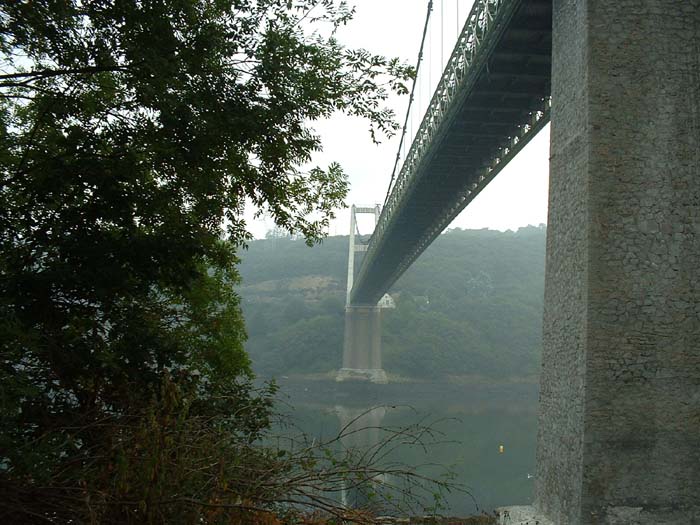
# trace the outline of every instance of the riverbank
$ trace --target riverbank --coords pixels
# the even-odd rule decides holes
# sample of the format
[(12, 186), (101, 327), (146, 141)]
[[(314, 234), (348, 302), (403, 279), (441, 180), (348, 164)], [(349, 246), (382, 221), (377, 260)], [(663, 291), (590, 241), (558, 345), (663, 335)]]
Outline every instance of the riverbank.
[(429, 406), (436, 403), (442, 406), (451, 405), (486, 405), (510, 406), (536, 403), (538, 396), (538, 384), (536, 380), (509, 381), (490, 381), (485, 379), (477, 381), (442, 381), (390, 382), (386, 384), (376, 384), (365, 382), (336, 382), (333, 375), (291, 375), (274, 378), (280, 389), (280, 397), (294, 404), (313, 405), (319, 403), (326, 405), (333, 404), (348, 406), (360, 406), (403, 404)]
[(405, 518), (383, 517), (378, 518), (376, 523), (383, 525), (495, 525), (499, 522), (496, 516), (483, 514), (485, 515), (466, 517), (437, 517), (433, 516)]
[[(387, 372), (387, 376), (389, 384), (448, 384), (455, 385), (486, 386), (537, 385), (539, 382), (539, 375), (530, 375), (515, 377), (496, 378), (482, 375), (448, 375), (444, 377), (423, 379)], [(276, 376), (276, 379), (283, 379), (297, 382), (302, 381), (318, 381), (322, 382), (329, 381), (334, 382), (337, 375), (337, 370), (331, 370), (327, 372), (303, 374), (292, 374)]]

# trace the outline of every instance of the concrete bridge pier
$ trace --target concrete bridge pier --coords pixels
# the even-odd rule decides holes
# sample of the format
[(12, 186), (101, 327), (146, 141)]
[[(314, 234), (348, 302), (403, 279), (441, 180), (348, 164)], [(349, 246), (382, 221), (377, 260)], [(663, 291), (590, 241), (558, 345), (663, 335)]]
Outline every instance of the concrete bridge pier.
[(362, 380), (377, 383), (387, 383), (387, 376), (382, 368), (381, 355), (381, 329), (382, 309), (378, 306), (347, 306), (345, 313), (345, 329), (342, 367), (339, 371), (336, 380), (340, 382), (348, 380)]
[(337, 372), (336, 381), (368, 381), (381, 384), (387, 383), (387, 376), (382, 368), (381, 355), (381, 332), (382, 306), (387, 307), (387, 302), (392, 303), (390, 298), (381, 300), (379, 304), (373, 306), (367, 305), (357, 306), (350, 304), (350, 297), (353, 286), (355, 273), (355, 257), (357, 253), (364, 253), (367, 249), (367, 244), (362, 242), (360, 238), (356, 237), (357, 227), (357, 214), (369, 214), (373, 216), (375, 225), (379, 218), (381, 210), (379, 205), (359, 207), (351, 205), (346, 300), (343, 357), (342, 368)]
[(535, 510), (555, 524), (700, 524), (700, 0), (553, 0), (552, 114), (549, 213)]

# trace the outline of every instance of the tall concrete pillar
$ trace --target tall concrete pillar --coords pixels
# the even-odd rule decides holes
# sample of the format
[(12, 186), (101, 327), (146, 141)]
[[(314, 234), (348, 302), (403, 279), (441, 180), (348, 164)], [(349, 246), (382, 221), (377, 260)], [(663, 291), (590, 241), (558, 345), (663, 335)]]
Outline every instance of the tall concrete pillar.
[(376, 383), (387, 383), (387, 378), (381, 364), (381, 327), (382, 309), (377, 306), (347, 306), (345, 316), (345, 329), (343, 355), (343, 365), (336, 378), (337, 381), (354, 380), (366, 380)]
[(378, 204), (372, 207), (352, 205), (351, 210), (348, 261), (343, 364), (336, 377), (339, 382), (350, 380), (370, 381), (376, 383), (387, 383), (387, 376), (382, 368), (381, 357), (381, 308), (393, 307), (393, 302), (390, 297), (386, 296), (375, 306), (356, 306), (349, 303), (354, 280), (355, 262), (355, 253), (367, 251), (367, 244), (359, 243), (355, 235), (357, 227), (356, 214), (373, 214), (375, 227), (382, 209)]
[(700, 0), (553, 0), (553, 30), (551, 163), (546, 272), (543, 355), (537, 460), (536, 509), (556, 524), (700, 524)]

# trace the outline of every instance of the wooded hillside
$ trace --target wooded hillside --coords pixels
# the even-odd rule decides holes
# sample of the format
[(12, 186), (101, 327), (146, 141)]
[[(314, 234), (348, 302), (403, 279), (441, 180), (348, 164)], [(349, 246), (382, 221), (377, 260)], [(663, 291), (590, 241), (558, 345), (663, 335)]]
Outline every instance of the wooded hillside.
[[(452, 230), (440, 236), (391, 289), (397, 308), (387, 311), (384, 320), (383, 343), (384, 368), (389, 374), (419, 379), (435, 379), (450, 376), (477, 376), (510, 380), (532, 377), (538, 373), (541, 339), (541, 323), (543, 302), (545, 227), (526, 227), (514, 232), (487, 230)], [(278, 238), (254, 241), (242, 256), (241, 270), (243, 282), (240, 288), (249, 337), (246, 347), (252, 358), (254, 368), (261, 376), (327, 372), (340, 367), (342, 357), (343, 319), (348, 241), (345, 236), (327, 238), (320, 246), (310, 248), (301, 240)]]

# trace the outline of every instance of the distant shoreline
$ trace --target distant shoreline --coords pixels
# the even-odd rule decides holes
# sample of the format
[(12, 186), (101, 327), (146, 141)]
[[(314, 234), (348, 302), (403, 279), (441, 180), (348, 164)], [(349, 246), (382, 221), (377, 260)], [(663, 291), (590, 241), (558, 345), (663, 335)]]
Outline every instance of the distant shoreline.
[[(354, 405), (361, 406), (387, 404), (433, 405), (442, 404), (475, 404), (492, 403), (511, 406), (525, 404), (529, 406), (537, 402), (539, 385), (536, 379), (517, 381), (490, 381), (485, 378), (477, 382), (434, 381), (408, 382), (390, 382), (384, 385), (361, 382), (345, 382), (339, 383), (327, 376), (290, 375), (274, 378), (280, 389), (279, 397), (293, 405)], [(262, 383), (266, 378), (258, 378)]]
[[(495, 386), (506, 387), (518, 385), (532, 385), (537, 386), (539, 382), (539, 377), (535, 375), (526, 376), (518, 378), (511, 377), (501, 378), (495, 378), (478, 375), (454, 375), (442, 377), (423, 379), (388, 373), (389, 384), (420, 385), (455, 385), (475, 387), (488, 387)], [(260, 375), (258, 379), (265, 380), (273, 379), (279, 383), (284, 382), (335, 382), (336, 369), (328, 372), (303, 374), (295, 373), (270, 377)], [(357, 384), (366, 384), (361, 382)]]

